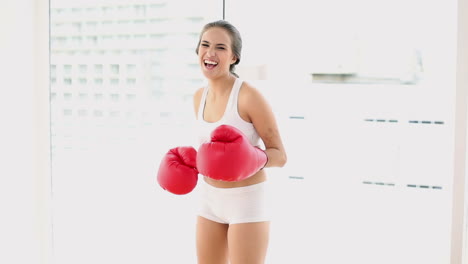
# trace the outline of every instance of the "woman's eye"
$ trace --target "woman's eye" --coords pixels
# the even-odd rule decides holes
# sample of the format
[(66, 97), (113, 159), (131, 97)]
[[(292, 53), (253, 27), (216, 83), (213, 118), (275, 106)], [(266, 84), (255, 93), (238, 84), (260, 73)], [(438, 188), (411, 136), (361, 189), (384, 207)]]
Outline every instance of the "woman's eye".
[(226, 49), (223, 47), (218, 47), (218, 49), (222, 50)]
[(208, 44), (200, 44), (204, 47), (208, 47)]

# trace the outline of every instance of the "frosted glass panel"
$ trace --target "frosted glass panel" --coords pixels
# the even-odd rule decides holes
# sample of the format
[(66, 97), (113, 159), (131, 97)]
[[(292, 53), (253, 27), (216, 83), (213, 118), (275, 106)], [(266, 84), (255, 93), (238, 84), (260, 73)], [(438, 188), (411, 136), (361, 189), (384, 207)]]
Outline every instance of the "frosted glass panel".
[(414, 263), (437, 264), (450, 262), (450, 237), (454, 149), (455, 79), (457, 28), (457, 1), (369, 1), (365, 0), (299, 1), (240, 1), (227, 1), (226, 18), (238, 27), (243, 37), (243, 56), (238, 67), (239, 75), (257, 86), (268, 97), (276, 114), (289, 160), (283, 169), (269, 171), (277, 199), (268, 263)]
[[(243, 62), (238, 68), (244, 67), (249, 77), (260, 79), (298, 79), (319, 82), (404, 84), (418, 84), (425, 81), (431, 82), (445, 78), (447, 73), (453, 72), (453, 68), (447, 68), (447, 64), (453, 59), (454, 45), (453, 37), (456, 31), (456, 1), (424, 1), (420, 0), (404, 1), (335, 0), (329, 1), (314, 0), (310, 1), (292, 0), (288, 2), (260, 0), (255, 2), (249, 1), (227, 1), (226, 19), (238, 26), (244, 38)], [(255, 74), (247, 70), (253, 68), (261, 73)]]

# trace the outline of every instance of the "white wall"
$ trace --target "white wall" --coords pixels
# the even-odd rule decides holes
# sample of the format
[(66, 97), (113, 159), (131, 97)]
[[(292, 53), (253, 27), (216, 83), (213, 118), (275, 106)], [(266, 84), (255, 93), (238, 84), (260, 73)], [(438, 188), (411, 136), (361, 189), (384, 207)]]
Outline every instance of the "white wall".
[(0, 119), (2, 123), (0, 142), (0, 159), (2, 160), (0, 168), (0, 250), (0, 263), (50, 263), (50, 251), (49, 190), (50, 183), (48, 155), (48, 52), (48, 1), (40, 0), (4, 0), (0, 9), (0, 70), (2, 93), (0, 97)]
[[(424, 56), (424, 78), (420, 85), (413, 87), (392, 87), (372, 85), (338, 86), (316, 84), (303, 89), (293, 89), (297, 74), (305, 75), (296, 69), (306, 59), (307, 49), (300, 45), (306, 43), (315, 48), (323, 39), (321, 35), (315, 41), (311, 41), (314, 32), (309, 25), (327, 28), (326, 19), (319, 19), (320, 23), (313, 23), (317, 17), (309, 15), (313, 9), (323, 11), (323, 0), (306, 2), (290, 1), (290, 6), (279, 5), (279, 10), (286, 12), (288, 7), (302, 10), (290, 19), (268, 19), (269, 11), (259, 23), (248, 23), (259, 19), (256, 10), (263, 8), (262, 4), (251, 5), (249, 1), (228, 1), (227, 19), (239, 26), (246, 39), (243, 63), (253, 67), (260, 61), (274, 62), (275, 67), (285, 67), (279, 74), (266, 73), (268, 77), (287, 76), (287, 82), (280, 89), (278, 99), (273, 106), (287, 105), (281, 112), (286, 116), (304, 116), (303, 120), (287, 121), (282, 134), (288, 154), (288, 163), (281, 173), (303, 176), (309, 200), (309, 208), (313, 208), (313, 218), (302, 225), (296, 223), (287, 231), (304, 237), (307, 245), (295, 250), (295, 255), (302, 254), (302, 259), (313, 257), (323, 263), (350, 262), (353, 256), (361, 263), (444, 263), (461, 264), (464, 200), (466, 117), (466, 62), (466, 1), (440, 1), (403, 3), (401, 10), (417, 23), (408, 23), (397, 14), (398, 20), (383, 18), (373, 20), (372, 29), (391, 37), (380, 25), (396, 28), (401, 23), (403, 30), (415, 35), (428, 56)], [(318, 233), (330, 226), (329, 218), (320, 230), (313, 229), (321, 215), (329, 216), (332, 208), (340, 208), (345, 202), (334, 204), (321, 197), (315, 200), (311, 197), (319, 192), (312, 189), (322, 183), (322, 190), (329, 187), (323, 184), (333, 178), (349, 187), (339, 191), (334, 184), (325, 194), (336, 192), (337, 201), (353, 190), (346, 200), (350, 206), (342, 206), (354, 213), (349, 216), (339, 211), (344, 220), (336, 225), (343, 230), (335, 241), (331, 232)], [(396, 183), (394, 188), (352, 185), (355, 174), (368, 182)], [(398, 124), (382, 125), (375, 123), (360, 124), (368, 116), (375, 118), (392, 117), (399, 120)], [(375, 15), (374, 8), (395, 17), (395, 13), (383, 8), (389, 1), (373, 6), (372, 0), (363, 13)], [(444, 126), (413, 126), (408, 120), (444, 120)], [(415, 182), (423, 182), (442, 187), (439, 192), (411, 189)], [(401, 37), (385, 42), (390, 48), (403, 42)], [(346, 16), (336, 15), (338, 27), (342, 29)], [(274, 81), (263, 86), (265, 91), (273, 90)], [(292, 205), (302, 199), (291, 199), (287, 209), (294, 210)], [(289, 240), (277, 247), (289, 251)], [(367, 39), (381, 41), (376, 34), (369, 34)], [(379, 58), (374, 65), (378, 68), (386, 63)], [(330, 208), (322, 207), (317, 201), (327, 201)], [(342, 260), (338, 259), (330, 252), (341, 252)], [(286, 215), (296, 215), (305, 209), (301, 208)], [(434, 16), (446, 18), (432, 24)], [(296, 95), (288, 105), (284, 102), (292, 95)], [(336, 125), (343, 120), (350, 122), (344, 126)], [(314, 141), (318, 135), (324, 135), (318, 143)], [(324, 246), (328, 240), (340, 242)], [(308, 145), (296, 138), (307, 138)], [(343, 13), (357, 15), (345, 8)], [(388, 55), (395, 55), (392, 49), (387, 49)], [(360, 220), (350, 223), (354, 215)], [(392, 7), (398, 6), (398, 1), (392, 1)], [(277, 45), (284, 39), (288, 45)], [(336, 141), (330, 140), (331, 135), (336, 135)], [(329, 17), (336, 12), (324, 12)], [(292, 126), (303, 122), (300, 128)], [(308, 155), (302, 159), (305, 148)], [(331, 3), (348, 3), (338, 0)], [(361, 19), (356, 16), (351, 23)], [(265, 35), (275, 37), (266, 40)], [(326, 121), (320, 124), (320, 116)], [(326, 159), (326, 153), (334, 153)], [(272, 245), (279, 244), (273, 238)], [(271, 250), (278, 258), (277, 250)], [(351, 129), (360, 129), (353, 134)], [(282, 188), (289, 184), (284, 181)], [(264, 1), (264, 5), (274, 5)], [(351, 1), (352, 5), (360, 1)], [(341, 140), (348, 135), (352, 137)], [(346, 131), (341, 134), (335, 131)], [(294, 194), (300, 193), (298, 188)]]

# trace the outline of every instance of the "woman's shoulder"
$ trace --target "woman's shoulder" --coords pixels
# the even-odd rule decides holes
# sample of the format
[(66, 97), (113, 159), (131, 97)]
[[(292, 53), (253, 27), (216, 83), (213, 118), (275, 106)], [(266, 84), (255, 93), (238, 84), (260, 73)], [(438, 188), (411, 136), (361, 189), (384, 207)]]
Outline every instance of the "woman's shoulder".
[(204, 87), (202, 87), (198, 88), (195, 92), (193, 98), (194, 96), (194, 100), (198, 99), (198, 101), (200, 100), (204, 89)]
[(259, 89), (250, 83), (245, 81), (243, 81), (241, 88), (241, 90), (239, 92), (239, 100), (242, 102), (250, 102), (255, 101), (260, 99), (261, 101), (263, 98), (263, 96)]
[(201, 98), (203, 93), (204, 87), (201, 87), (196, 90), (193, 96), (193, 104), (195, 113), (198, 113), (198, 110)]

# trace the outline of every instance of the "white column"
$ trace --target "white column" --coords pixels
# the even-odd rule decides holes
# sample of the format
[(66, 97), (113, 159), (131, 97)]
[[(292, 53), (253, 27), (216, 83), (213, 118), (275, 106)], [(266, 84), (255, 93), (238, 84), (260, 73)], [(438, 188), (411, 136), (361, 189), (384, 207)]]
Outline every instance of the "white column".
[(457, 60), (456, 115), (455, 119), (456, 123), (455, 132), (455, 156), (453, 188), (452, 234), (451, 245), (451, 264), (457, 264), (468, 263), (467, 258), (463, 256), (466, 249), (466, 243), (464, 246), (464, 213), (466, 205), (465, 200), (466, 150), (467, 117), (468, 61), (468, 1), (464, 0), (458, 0), (458, 27)]
[(1, 86), (0, 103), (0, 119), (2, 124), (0, 131), (0, 235), (0, 263), (20, 264), (27, 263), (51, 263), (50, 230), (50, 196), (49, 145), (48, 62), (48, 0), (7, 0), (2, 2), (0, 10), (0, 77)]
[(38, 262), (41, 264), (48, 264), (53, 263), (52, 240), (52, 177), (51, 173), (50, 138), (50, 74), (49, 45), (50, 41), (49, 26), (50, 0), (32, 0), (34, 3), (34, 13), (33, 22), (34, 38), (33, 42), (34, 48), (33, 52), (34, 60), (33, 109), (33, 155), (34, 169), (33, 176), (35, 180), (33, 184), (34, 188), (35, 212), (34, 212), (37, 219), (35, 229), (39, 250)]

